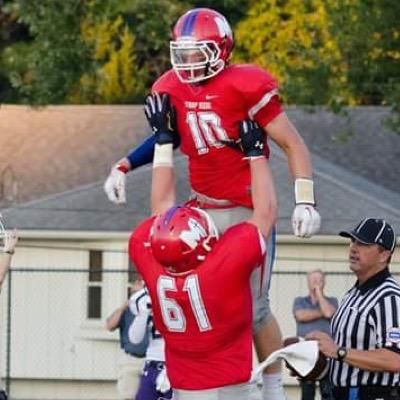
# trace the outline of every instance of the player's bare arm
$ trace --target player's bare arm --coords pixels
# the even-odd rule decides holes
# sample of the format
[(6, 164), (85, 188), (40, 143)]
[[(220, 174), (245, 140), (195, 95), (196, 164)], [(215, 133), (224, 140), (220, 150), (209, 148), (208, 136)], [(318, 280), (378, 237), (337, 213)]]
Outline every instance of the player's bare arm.
[[(130, 151), (128, 155), (118, 161), (113, 165), (104, 185), (104, 189), (107, 196), (110, 201), (117, 205), (126, 203), (126, 174), (130, 171), (152, 162), (153, 160), (156, 141), (156, 135), (152, 134), (144, 139), (140, 144)], [(174, 133), (173, 138), (173, 146), (175, 150), (180, 144), (180, 139), (179, 135)]]
[(169, 98), (167, 94), (162, 95), (155, 93), (146, 97), (145, 106), (145, 113), (150, 126), (156, 137), (156, 141), (154, 154), (152, 179), (151, 198), (151, 204), (152, 214), (159, 214), (170, 208), (175, 202), (175, 174), (173, 166), (173, 134), (170, 129), (170, 120), (171, 106), (169, 102)]
[(240, 123), (240, 142), (243, 153), (250, 163), (251, 175), (251, 188), (253, 207), (253, 215), (249, 222), (255, 224), (267, 239), (276, 221), (277, 213), (277, 199), (272, 175), (265, 154), (265, 141), (263, 132), (256, 122), (250, 120), (246, 120)]
[(283, 111), (263, 128), (267, 134), (285, 153), (287, 155), (289, 167), (293, 179), (302, 178), (307, 178), (312, 179), (312, 166), (309, 152), (302, 138), (285, 113)]
[(314, 192), (314, 184), (312, 176), (312, 167), (310, 153), (302, 138), (285, 113), (282, 112), (264, 127), (266, 133), (286, 154), (290, 171), (294, 180), (295, 207), (292, 216), (292, 222), (294, 234), (300, 237), (310, 237), (319, 231), (321, 220), (320, 216), (316, 208), (316, 204)]

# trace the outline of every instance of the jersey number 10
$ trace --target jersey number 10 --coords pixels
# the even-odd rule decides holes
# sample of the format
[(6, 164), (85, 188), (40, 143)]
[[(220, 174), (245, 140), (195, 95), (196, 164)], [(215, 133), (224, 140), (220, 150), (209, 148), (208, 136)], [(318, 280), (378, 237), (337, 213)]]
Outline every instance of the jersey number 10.
[[(186, 318), (182, 309), (175, 299), (168, 297), (166, 291), (172, 291), (177, 292), (176, 280), (172, 277), (166, 276), (160, 276), (157, 283), (157, 291), (164, 323), (169, 330), (175, 332), (184, 332), (186, 329)], [(187, 292), (191, 307), (200, 331), (204, 332), (212, 329), (209, 319), (206, 312), (201, 294), (197, 275), (189, 275), (185, 280), (183, 287), (183, 291)]]
[(221, 140), (229, 140), (228, 136), (221, 124), (221, 119), (216, 113), (208, 111), (200, 112), (192, 112), (187, 112), (186, 120), (189, 126), (195, 146), (199, 154), (204, 154), (208, 152), (210, 147), (215, 147), (217, 148), (225, 146), (221, 142)]

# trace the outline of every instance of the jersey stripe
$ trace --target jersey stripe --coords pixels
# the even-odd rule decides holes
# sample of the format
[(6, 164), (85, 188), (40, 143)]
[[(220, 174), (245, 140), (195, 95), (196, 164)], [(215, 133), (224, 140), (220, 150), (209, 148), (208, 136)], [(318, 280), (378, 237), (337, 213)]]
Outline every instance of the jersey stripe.
[(273, 89), (265, 94), (258, 103), (251, 107), (248, 113), (249, 117), (254, 120), (254, 117), (265, 105), (269, 103), (269, 102), (274, 96), (278, 94), (278, 89)]

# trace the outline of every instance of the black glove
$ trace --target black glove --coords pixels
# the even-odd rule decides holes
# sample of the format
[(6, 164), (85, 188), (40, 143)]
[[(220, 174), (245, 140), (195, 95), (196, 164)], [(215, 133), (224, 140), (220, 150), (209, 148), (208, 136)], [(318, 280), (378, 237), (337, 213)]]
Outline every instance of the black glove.
[(239, 139), (235, 140), (226, 140), (220, 141), (224, 144), (230, 147), (240, 151), (247, 157), (253, 157), (264, 156), (265, 154), (264, 150), (265, 146), (265, 136), (264, 132), (255, 121), (249, 120), (245, 120), (240, 123), (239, 129), (240, 135)]
[(265, 155), (264, 151), (265, 145), (265, 136), (264, 132), (255, 121), (249, 120), (245, 120), (240, 123), (239, 131), (240, 129), (240, 134), (241, 146), (246, 157), (257, 157)]
[(170, 103), (168, 94), (164, 94), (154, 93), (146, 97), (144, 109), (146, 117), (151, 128), (156, 137), (156, 143), (161, 145), (166, 144), (172, 144), (177, 142), (177, 135), (174, 128), (174, 121), (175, 119), (174, 110)]

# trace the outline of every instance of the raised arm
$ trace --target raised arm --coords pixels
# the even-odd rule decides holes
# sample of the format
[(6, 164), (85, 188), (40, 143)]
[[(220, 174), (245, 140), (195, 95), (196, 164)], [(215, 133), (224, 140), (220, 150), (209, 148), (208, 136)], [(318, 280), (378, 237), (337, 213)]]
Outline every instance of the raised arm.
[(124, 304), (119, 307), (109, 315), (106, 319), (106, 321), (105, 326), (107, 330), (111, 332), (119, 328), (120, 322), (122, 315), (129, 305), (128, 301), (127, 300)]
[(156, 137), (156, 141), (153, 162), (152, 184), (151, 193), (151, 206), (152, 214), (158, 214), (164, 212), (175, 203), (175, 175), (173, 165), (173, 144), (175, 132), (170, 129), (171, 123), (170, 121), (172, 110), (167, 93), (162, 95), (155, 93), (146, 97), (145, 108), (145, 113), (151, 127)]
[[(130, 171), (152, 162), (154, 157), (155, 147), (157, 139), (157, 134), (152, 134), (152, 135), (144, 139), (140, 144), (130, 151), (128, 155), (117, 162), (112, 168), (104, 184), (104, 189), (110, 201), (116, 204), (122, 204), (126, 203), (126, 174)], [(171, 133), (173, 148), (179, 147), (180, 143), (180, 139), (178, 134), (170, 127), (168, 129)], [(151, 124), (150, 120), (147, 121)]]
[(240, 131), (241, 147), (246, 158), (249, 160), (251, 172), (251, 187), (253, 207), (253, 215), (249, 221), (258, 227), (264, 236), (268, 237), (276, 221), (277, 215), (277, 199), (272, 174), (267, 160), (265, 156), (265, 137), (262, 129), (258, 126), (256, 122), (249, 120), (241, 122)]
[(285, 113), (282, 112), (268, 124), (263, 128), (268, 136), (283, 150), (287, 157), (289, 169), (294, 180), (295, 207), (292, 216), (292, 226), (295, 235), (299, 237), (310, 237), (319, 231), (321, 220), (320, 216), (316, 208), (316, 203), (314, 195), (314, 186), (312, 174), (312, 167), (310, 154), (308, 149), (302, 138)]

